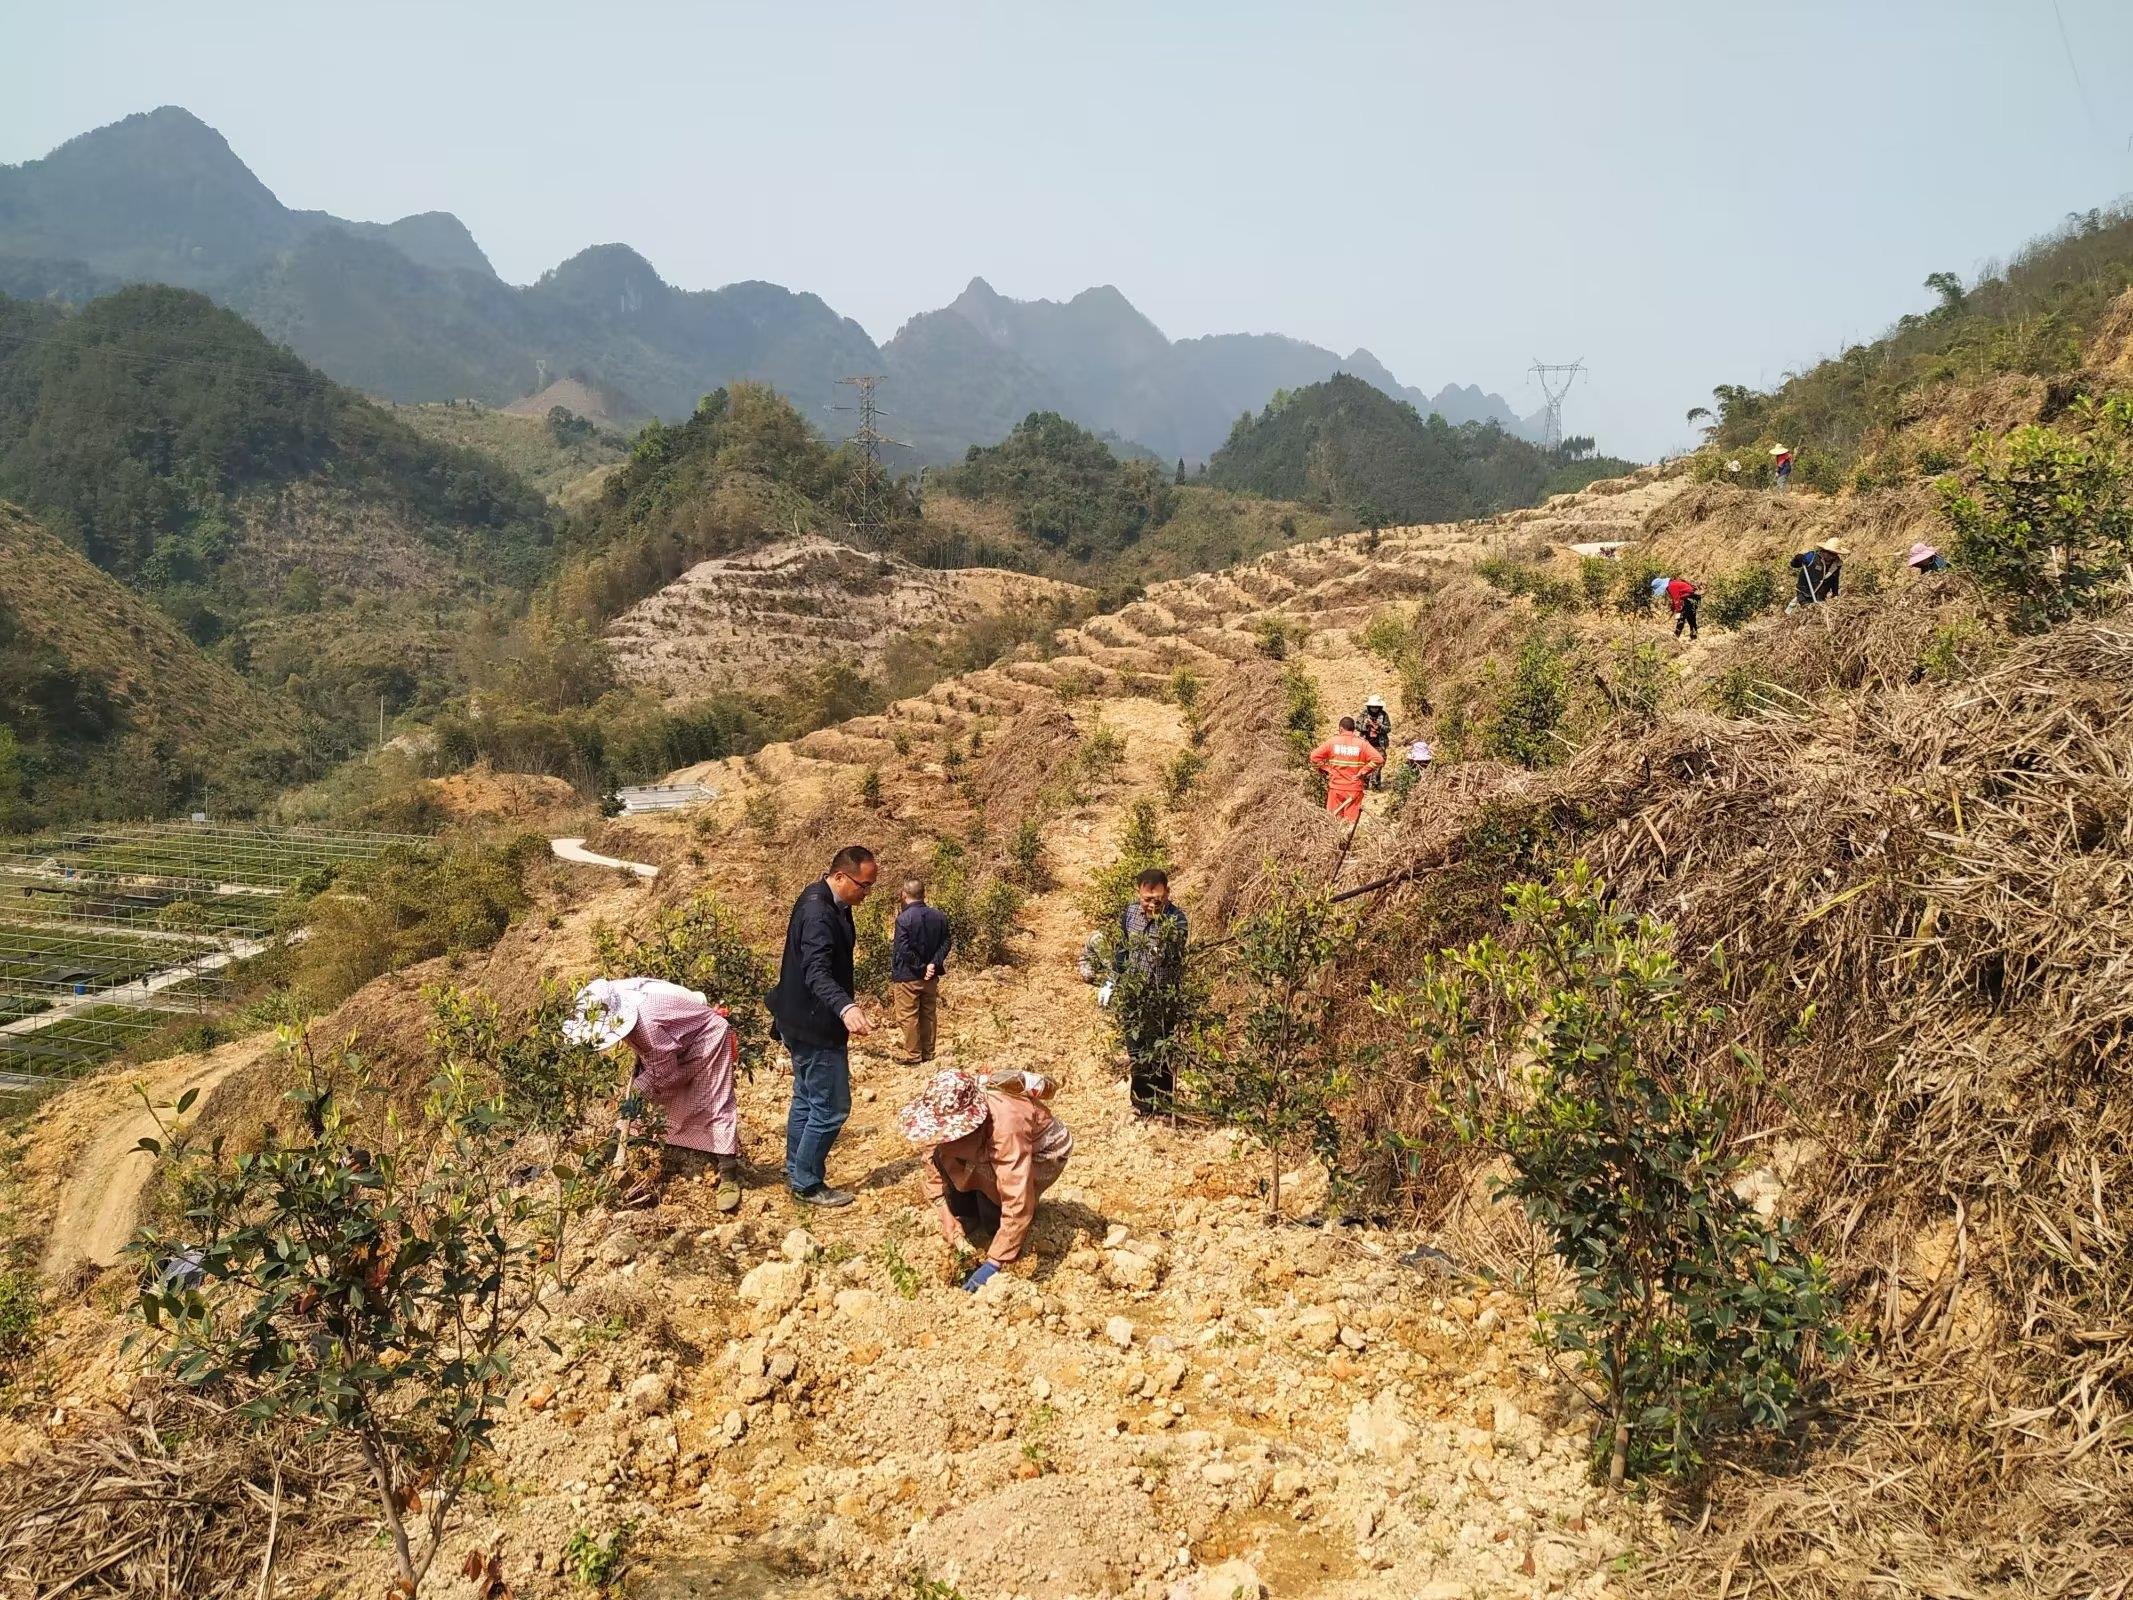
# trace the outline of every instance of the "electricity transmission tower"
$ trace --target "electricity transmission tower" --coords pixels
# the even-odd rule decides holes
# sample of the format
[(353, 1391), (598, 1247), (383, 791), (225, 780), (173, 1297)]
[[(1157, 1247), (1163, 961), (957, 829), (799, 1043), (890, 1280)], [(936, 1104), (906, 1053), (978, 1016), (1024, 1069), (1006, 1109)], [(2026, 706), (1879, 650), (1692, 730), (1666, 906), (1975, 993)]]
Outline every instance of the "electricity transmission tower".
[(855, 513), (850, 520), (855, 532), (878, 534), (884, 525), (875, 487), (881, 471), (881, 446), (885, 444), (910, 447), (881, 433), (877, 425), (882, 414), (874, 398), (875, 387), (887, 375), (867, 374), (838, 378), (837, 383), (856, 389), (856, 405), (833, 407), (841, 411), (857, 411), (860, 425), (850, 437), (861, 453), (855, 465), (854, 503)]
[(1543, 447), (1551, 453), (1561, 449), (1563, 436), (1562, 423), (1562, 403), (1576, 377), (1582, 370), (1582, 357), (1570, 364), (1544, 364), (1537, 359), (1529, 370), (1538, 379), (1546, 401)]

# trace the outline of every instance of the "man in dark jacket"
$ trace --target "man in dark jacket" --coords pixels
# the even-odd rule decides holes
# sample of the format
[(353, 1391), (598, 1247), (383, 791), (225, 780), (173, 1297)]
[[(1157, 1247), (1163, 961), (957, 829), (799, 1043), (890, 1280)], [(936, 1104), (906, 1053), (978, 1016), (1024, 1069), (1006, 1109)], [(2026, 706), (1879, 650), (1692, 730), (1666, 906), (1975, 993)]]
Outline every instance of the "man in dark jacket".
[(1795, 555), (1789, 563), (1796, 575), (1796, 596), (1787, 611), (1809, 605), (1825, 603), (1835, 598), (1839, 592), (1843, 560), (1849, 549), (1835, 538), (1825, 538), (1811, 549)]
[(850, 845), (837, 852), (825, 877), (804, 888), (791, 911), (777, 982), (765, 998), (774, 1020), (774, 1034), (785, 1044), (793, 1065), (793, 1087), (788, 1116), (786, 1176), (796, 1198), (803, 1203), (831, 1207), (850, 1205), (854, 1195), (826, 1184), (826, 1158), (850, 1111), (849, 1038), (866, 1036), (872, 1031), (854, 996), (853, 960), (856, 937), (852, 909), (870, 894), (879, 871), (874, 855), (864, 846)]
[(1166, 1115), (1175, 1099), (1175, 1037), (1184, 1018), (1183, 968), (1190, 930), (1184, 912), (1172, 902), (1167, 872), (1151, 868), (1138, 876), (1135, 901), (1122, 910), (1112, 955), (1112, 978), (1099, 989), (1098, 1005), (1110, 1008), (1116, 995), (1118, 1026), (1128, 1055), (1130, 1097), (1136, 1115)]
[(1382, 787), (1383, 762), (1388, 755), (1392, 734), (1392, 727), (1388, 711), (1381, 696), (1373, 693), (1366, 699), (1363, 710), (1357, 720), (1357, 732), (1380, 753), (1381, 764), (1365, 775), (1365, 786), (1374, 790)]
[(926, 903), (924, 881), (914, 878), (904, 882), (892, 940), (891, 975), (897, 1018), (903, 1041), (902, 1064), (913, 1065), (931, 1061), (935, 1054), (938, 990), (952, 940), (948, 916)]

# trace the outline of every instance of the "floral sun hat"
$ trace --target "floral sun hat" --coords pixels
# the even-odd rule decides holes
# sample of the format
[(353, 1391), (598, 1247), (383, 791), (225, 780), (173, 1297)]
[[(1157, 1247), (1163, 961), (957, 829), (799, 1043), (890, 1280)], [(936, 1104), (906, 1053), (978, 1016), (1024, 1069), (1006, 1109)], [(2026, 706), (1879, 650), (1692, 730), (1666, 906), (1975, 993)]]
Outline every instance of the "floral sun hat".
[(563, 1024), (563, 1035), (571, 1042), (604, 1051), (621, 1042), (635, 1026), (638, 1014), (637, 993), (634, 988), (604, 978), (587, 984), (577, 995), (574, 1015)]
[(897, 1123), (905, 1138), (914, 1145), (932, 1146), (958, 1139), (980, 1127), (990, 1115), (984, 1092), (975, 1075), (953, 1069), (935, 1073), (917, 1097), (897, 1112)]

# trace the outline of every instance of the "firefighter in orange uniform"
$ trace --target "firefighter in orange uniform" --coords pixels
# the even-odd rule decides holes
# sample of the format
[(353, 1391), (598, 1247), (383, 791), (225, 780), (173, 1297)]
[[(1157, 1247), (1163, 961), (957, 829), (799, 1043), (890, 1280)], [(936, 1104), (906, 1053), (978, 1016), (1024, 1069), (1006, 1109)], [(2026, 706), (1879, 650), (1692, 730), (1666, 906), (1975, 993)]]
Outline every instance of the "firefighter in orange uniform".
[(1310, 765), (1327, 778), (1327, 810), (1340, 820), (1353, 823), (1361, 814), (1366, 776), (1382, 764), (1383, 755), (1359, 733), (1354, 716), (1343, 716), (1338, 731), (1310, 754)]

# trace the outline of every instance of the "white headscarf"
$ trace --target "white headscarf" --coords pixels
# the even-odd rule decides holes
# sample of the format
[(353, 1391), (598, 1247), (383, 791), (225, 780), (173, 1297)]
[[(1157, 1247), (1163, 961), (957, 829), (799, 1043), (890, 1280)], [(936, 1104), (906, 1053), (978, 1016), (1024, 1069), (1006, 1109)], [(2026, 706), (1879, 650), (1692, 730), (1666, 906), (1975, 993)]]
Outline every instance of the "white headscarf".
[(635, 977), (611, 980), (599, 979), (585, 985), (576, 996), (575, 1015), (563, 1025), (565, 1039), (604, 1051), (621, 1042), (636, 1026), (642, 1001), (649, 994), (663, 992), (687, 996), (700, 1005), (709, 1005), (704, 995), (651, 977)]

